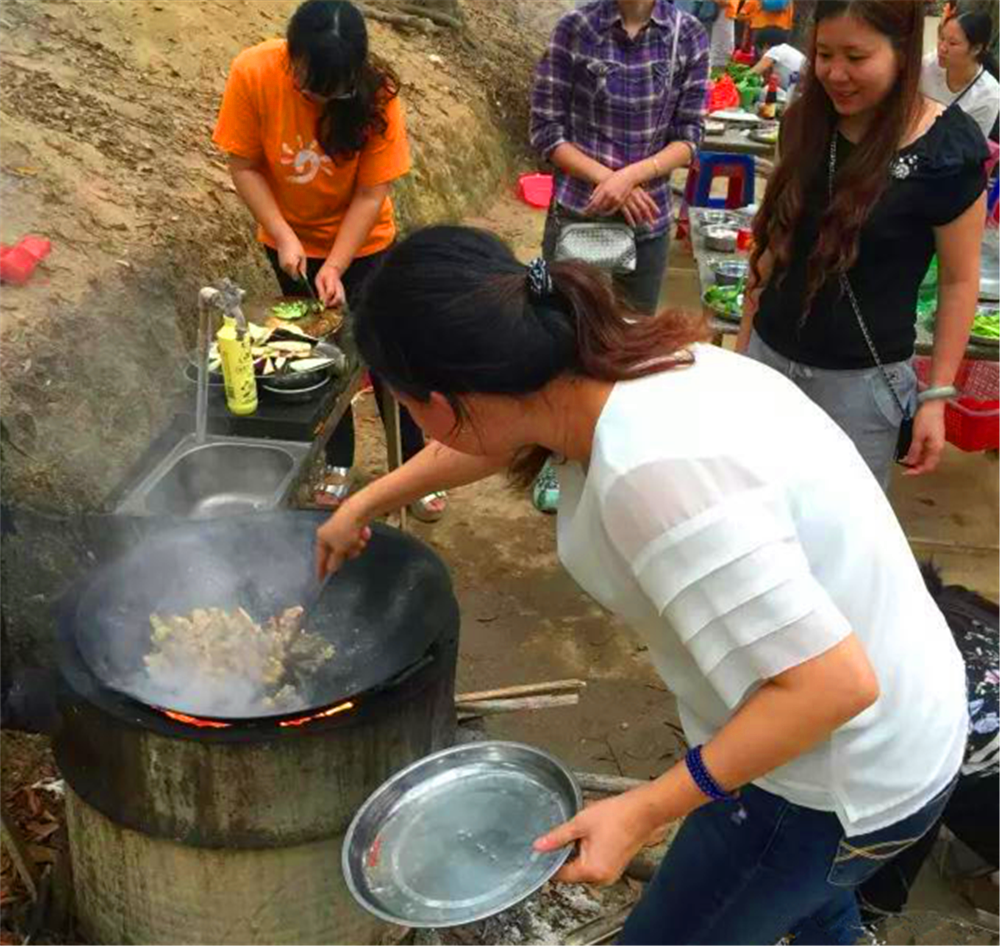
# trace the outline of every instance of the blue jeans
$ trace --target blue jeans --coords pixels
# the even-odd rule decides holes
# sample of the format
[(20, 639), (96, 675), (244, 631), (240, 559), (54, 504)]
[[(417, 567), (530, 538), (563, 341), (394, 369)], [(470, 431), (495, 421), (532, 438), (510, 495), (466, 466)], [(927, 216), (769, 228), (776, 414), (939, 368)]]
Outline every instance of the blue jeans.
[(919, 812), (889, 827), (866, 835), (847, 838), (836, 815), (797, 805), (752, 785), (740, 793), (748, 817), (737, 823), (733, 804), (716, 802), (703, 806), (685, 820), (663, 861), (625, 925), (619, 944), (774, 944), (787, 934), (793, 934), (795, 946), (856, 943), (863, 931), (853, 889), (889, 859), (915, 842), (937, 821), (952, 790), (954, 781)]

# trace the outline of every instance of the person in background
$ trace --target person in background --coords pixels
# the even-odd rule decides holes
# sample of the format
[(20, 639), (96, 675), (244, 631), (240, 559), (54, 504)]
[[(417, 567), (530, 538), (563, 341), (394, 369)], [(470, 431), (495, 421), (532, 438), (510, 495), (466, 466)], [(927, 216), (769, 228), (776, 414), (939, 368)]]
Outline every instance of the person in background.
[[(609, 219), (624, 220), (635, 232), (637, 258), (634, 272), (614, 277), (621, 292), (636, 311), (650, 316), (656, 311), (666, 270), (671, 220), (669, 177), (674, 170), (689, 165), (702, 140), (709, 82), (708, 39), (697, 19), (674, 8), (667, 0), (595, 0), (564, 15), (557, 24), (536, 71), (531, 104), (530, 140), (537, 153), (555, 166), (555, 187), (543, 235), (543, 257), (553, 259), (561, 225), (570, 221)], [(535, 485), (533, 498), (540, 511), (555, 512), (559, 487), (548, 469)]]
[(751, 69), (750, 73), (768, 76), (773, 72), (778, 78), (779, 86), (784, 90), (788, 91), (793, 76), (802, 74), (807, 61), (806, 56), (792, 45), (785, 43), (770, 48)]
[[(958, 107), (943, 108), (919, 94), (924, 12), (922, 0), (825, 0), (817, 4), (807, 72), (783, 120), (780, 158), (754, 223), (755, 244), (737, 347), (790, 377), (849, 434), (884, 489), (888, 487), (894, 458), (899, 457), (912, 476), (934, 470), (944, 445), (944, 407), (964, 355), (979, 291), (979, 250), (985, 218), (985, 142), (974, 121)], [(929, 386), (919, 397), (912, 363), (918, 290), (935, 251), (939, 261), (939, 293)]]
[(823, 943), (854, 944), (862, 934), (854, 890), (879, 864), (868, 852), (901, 851), (936, 822), (962, 764), (968, 723), (964, 667), (944, 618), (926, 589), (904, 533), (878, 484), (843, 432), (787, 379), (751, 360), (698, 340), (707, 336), (704, 320), (667, 309), (649, 319), (632, 319), (604, 273), (577, 260), (525, 265), (494, 235), (462, 227), (430, 227), (398, 243), (371, 284), (355, 323), (358, 348), (409, 408), (431, 442), (415, 459), (351, 497), (316, 533), (317, 570), (323, 576), (364, 551), (372, 520), (430, 489), (458, 487), (507, 469), (519, 484), (529, 480), (545, 456), (555, 452), (564, 491), (557, 523), (559, 560), (582, 589), (641, 636), (659, 675), (676, 697), (690, 751), (653, 782), (589, 807), (534, 842), (545, 853), (576, 843), (578, 853), (555, 878), (562, 883), (614, 883), (650, 836), (683, 817), (678, 833), (617, 940), (625, 944), (774, 944), (808, 919), (823, 930)]
[(759, 58), (767, 48), (787, 43), (790, 39), (794, 16), (794, 3), (790, 0), (744, 0), (739, 14), (749, 25), (753, 32), (753, 40), (755, 51)]
[(710, 36), (710, 68), (715, 69), (724, 69), (730, 61), (734, 50), (735, 36), (735, 24), (739, 0), (712, 0), (719, 8), (718, 14), (711, 25)]
[[(309, 283), (326, 306), (356, 305), (366, 281), (395, 239), (396, 227), (389, 191), (392, 182), (409, 171), (410, 159), (397, 78), (390, 68), (369, 56), (366, 24), (359, 10), (346, 0), (305, 0), (289, 20), (286, 39), (265, 41), (241, 52), (232, 65), (212, 140), (226, 153), (235, 189), (259, 223), (258, 236), (284, 295), (309, 295)], [(349, 494), (355, 444), (353, 415), (349, 409), (327, 444), (325, 482), (316, 497), (317, 504), (335, 508)], [(410, 416), (401, 407), (400, 424), (404, 459), (423, 449), (423, 437)], [(443, 514), (445, 499), (440, 495), (417, 499), (411, 510), (418, 518), (432, 520)], [(382, 383), (373, 375), (373, 385), (379, 393)]]
[(928, 54), (923, 61), (920, 89), (925, 96), (946, 106), (957, 104), (977, 122), (985, 137), (994, 136), (1000, 109), (1000, 84), (995, 77), (997, 67), (988, 49), (992, 26), (989, 16), (979, 12), (969, 12), (956, 15), (944, 21), (939, 31), (937, 50)]
[(944, 826), (979, 857), (984, 869), (961, 883), (964, 893), (973, 905), (995, 917), (998, 911), (997, 869), (1000, 864), (1000, 809), (997, 804), (1000, 791), (1000, 644), (998, 637), (1000, 611), (997, 604), (960, 585), (944, 586), (938, 571), (928, 564), (922, 566), (927, 586), (946, 618), (965, 664), (969, 705), (969, 731), (964, 760), (956, 786), (943, 811), (940, 822), (911, 847), (890, 860), (857, 890), (863, 918), (871, 924), (886, 916), (900, 914), (907, 905), (909, 893)]
[(723, 69), (729, 63), (734, 47), (734, 26), (736, 11), (739, 0), (673, 0), (675, 8), (693, 16), (703, 25), (709, 37), (709, 61), (711, 70)]

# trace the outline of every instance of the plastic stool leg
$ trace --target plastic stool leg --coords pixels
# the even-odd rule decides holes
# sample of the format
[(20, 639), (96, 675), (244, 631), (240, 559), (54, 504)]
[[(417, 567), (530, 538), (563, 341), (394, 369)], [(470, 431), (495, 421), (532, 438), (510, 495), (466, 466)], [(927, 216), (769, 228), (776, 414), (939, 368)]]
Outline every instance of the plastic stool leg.
[(741, 169), (728, 177), (728, 184), (726, 202), (726, 209), (735, 209), (743, 206), (742, 202), (742, 198), (745, 191), (744, 182), (744, 176)]

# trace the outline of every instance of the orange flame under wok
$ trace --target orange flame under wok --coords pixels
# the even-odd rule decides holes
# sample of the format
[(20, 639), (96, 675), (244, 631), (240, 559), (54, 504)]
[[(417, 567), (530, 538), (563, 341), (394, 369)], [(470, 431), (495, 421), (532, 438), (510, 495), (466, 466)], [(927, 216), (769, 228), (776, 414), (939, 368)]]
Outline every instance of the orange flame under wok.
[[(279, 726), (286, 727), (301, 726), (318, 719), (328, 718), (353, 709), (356, 704), (352, 701), (346, 701), (312, 714), (287, 720), (279, 721)], [(203, 728), (222, 729), (229, 728), (234, 724), (214, 720), (201, 718), (170, 710), (160, 708), (160, 712), (169, 718), (186, 725)]]

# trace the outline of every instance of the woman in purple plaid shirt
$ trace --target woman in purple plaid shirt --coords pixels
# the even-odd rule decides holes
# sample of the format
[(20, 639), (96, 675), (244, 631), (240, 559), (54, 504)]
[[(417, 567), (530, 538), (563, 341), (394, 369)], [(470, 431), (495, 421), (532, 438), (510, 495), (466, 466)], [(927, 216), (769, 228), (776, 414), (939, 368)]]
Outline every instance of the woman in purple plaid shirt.
[[(641, 313), (655, 313), (666, 268), (669, 244), (671, 171), (689, 164), (702, 139), (709, 79), (709, 42), (704, 28), (696, 18), (675, 8), (668, 0), (592, 0), (560, 18), (536, 72), (532, 98), (530, 135), (533, 147), (556, 166), (554, 195), (545, 226), (542, 251), (545, 259), (552, 261), (561, 224), (577, 219), (622, 218), (635, 230), (637, 255), (635, 272), (614, 275), (619, 294)], [(554, 513), (558, 504), (558, 482), (547, 465), (536, 480), (533, 499), (540, 512)]]
[(673, 170), (688, 165), (702, 138), (709, 77), (708, 39), (701, 23), (664, 0), (594, 0), (563, 16), (558, 23), (536, 72), (531, 111), (531, 142), (537, 151), (556, 166), (554, 199), (546, 225), (542, 254), (551, 259), (561, 219), (612, 217), (623, 218), (635, 229), (638, 257), (634, 273), (615, 277), (621, 291), (638, 311), (655, 312), (666, 266), (670, 224), (669, 177)]

